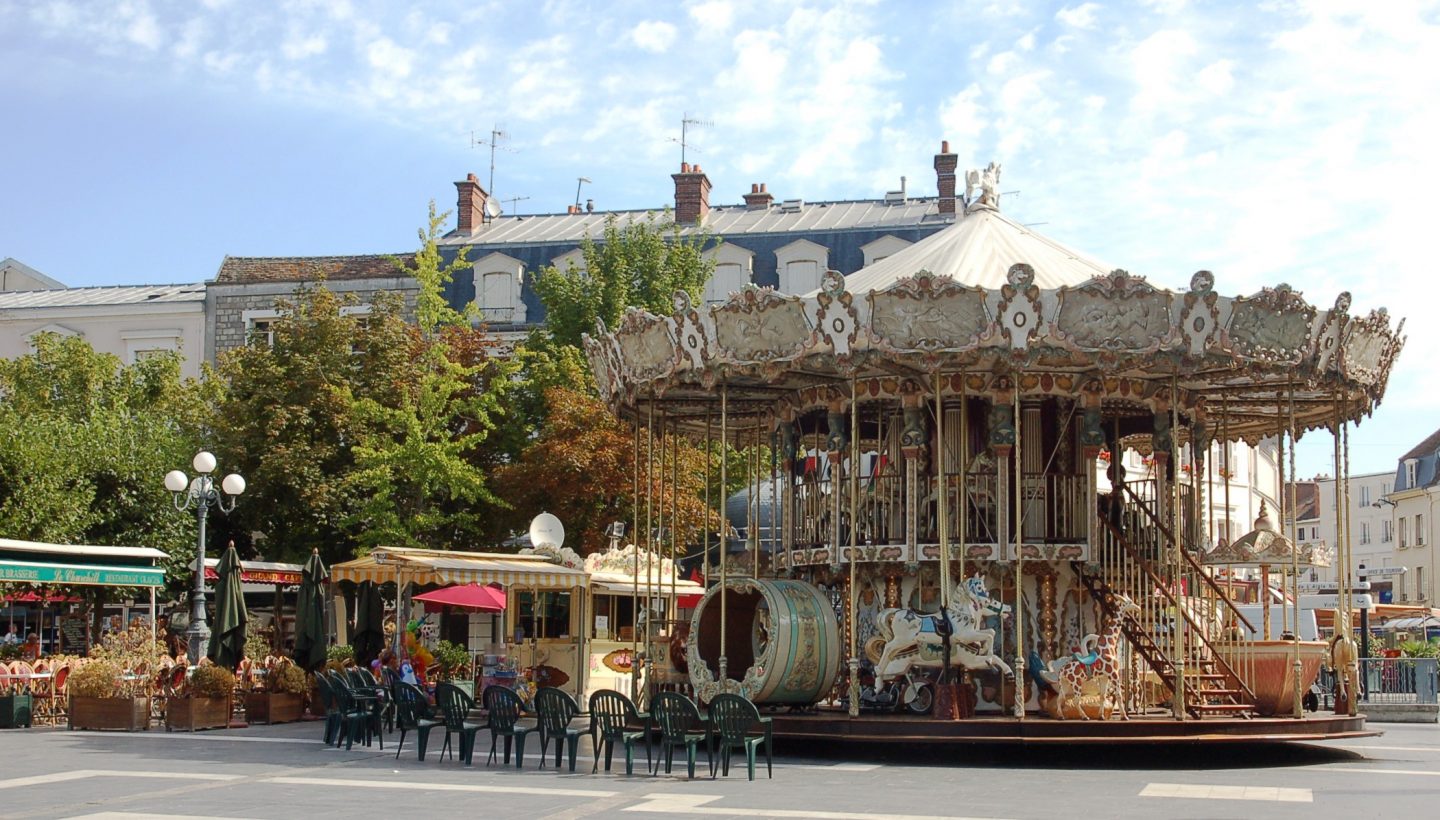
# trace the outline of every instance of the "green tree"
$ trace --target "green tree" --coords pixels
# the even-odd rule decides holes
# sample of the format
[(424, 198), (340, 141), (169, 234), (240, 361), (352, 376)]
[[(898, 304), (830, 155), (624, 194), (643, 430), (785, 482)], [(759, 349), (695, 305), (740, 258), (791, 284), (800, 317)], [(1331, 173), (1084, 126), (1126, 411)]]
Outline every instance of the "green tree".
[(687, 237), (667, 215), (648, 214), (642, 219), (621, 220), (614, 215), (607, 217), (600, 240), (587, 237), (580, 244), (586, 267), (583, 271), (572, 265), (564, 271), (549, 266), (541, 270), (534, 282), (535, 289), (545, 306), (548, 331), (558, 344), (580, 347), (582, 334), (593, 333), (597, 319), (604, 321), (608, 328), (615, 329), (626, 309), (635, 306), (663, 316), (673, 312), (673, 293), (686, 290), (697, 301), (714, 268), (713, 260), (704, 258), (704, 252), (719, 242), (705, 232)]
[[(0, 362), (0, 532), (15, 538), (58, 543), (156, 547), (168, 553), (167, 574), (172, 590), (183, 589), (190, 576), (185, 564), (193, 558), (195, 532), (193, 518), (176, 512), (161, 480), (167, 471), (188, 463), (200, 444), (202, 428), (214, 393), (206, 382), (181, 379), (178, 356), (167, 354), (125, 366), (113, 355), (95, 352), (82, 338), (41, 334), (32, 354)], [(97, 587), (77, 587), (66, 592), (82, 596), (98, 615), (96, 604), (117, 598), (126, 591)]]

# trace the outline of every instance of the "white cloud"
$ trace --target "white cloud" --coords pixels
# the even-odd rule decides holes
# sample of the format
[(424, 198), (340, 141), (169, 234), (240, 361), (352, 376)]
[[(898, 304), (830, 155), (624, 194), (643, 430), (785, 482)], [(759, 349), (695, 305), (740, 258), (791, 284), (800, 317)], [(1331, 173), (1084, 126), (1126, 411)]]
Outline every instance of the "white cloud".
[(729, 29), (732, 23), (734, 15), (734, 10), (731, 4), (725, 0), (711, 0), (711, 2), (704, 2), (691, 6), (688, 11), (691, 18), (710, 33), (715, 34), (721, 33)]
[(411, 50), (401, 47), (388, 37), (382, 37), (370, 43), (366, 51), (366, 59), (376, 73), (401, 78), (409, 76), (413, 69), (415, 55)]
[(660, 21), (643, 21), (635, 26), (631, 31), (631, 38), (635, 45), (643, 50), (658, 54), (667, 51), (674, 42), (677, 32), (676, 27), (668, 22)]
[(329, 43), (323, 34), (317, 33), (302, 35), (297, 32), (292, 32), (282, 46), (282, 52), (287, 59), (294, 60), (300, 60), (325, 53)]
[(1097, 3), (1087, 2), (1075, 7), (1064, 6), (1055, 15), (1055, 19), (1062, 24), (1077, 29), (1091, 29), (1095, 27), (1095, 20), (1096, 12), (1101, 8)]
[(1234, 63), (1229, 60), (1223, 59), (1212, 63), (1199, 71), (1195, 77), (1195, 81), (1197, 85), (1215, 95), (1222, 95), (1227, 93), (1232, 89), (1234, 82), (1232, 74)]

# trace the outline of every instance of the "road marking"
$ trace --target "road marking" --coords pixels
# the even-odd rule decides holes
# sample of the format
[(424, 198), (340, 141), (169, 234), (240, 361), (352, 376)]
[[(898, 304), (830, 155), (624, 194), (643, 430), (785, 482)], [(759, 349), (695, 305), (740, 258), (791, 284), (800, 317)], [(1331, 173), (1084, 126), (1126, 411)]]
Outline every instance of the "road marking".
[(145, 820), (150, 819), (173, 820), (245, 820), (245, 818), (199, 815), (183, 815), (161, 814), (150, 812), (141, 813), (119, 812), (104, 812), (92, 814), (75, 816), (70, 820)]
[(796, 818), (817, 818), (821, 820), (982, 820), (975, 818), (879, 813), (843, 812), (828, 811), (742, 808), (709, 806), (705, 804), (721, 799), (721, 795), (699, 795), (687, 793), (653, 793), (642, 796), (643, 803), (621, 809), (626, 812), (640, 812), (673, 815), (679, 814), (718, 815), (737, 817)]
[(244, 775), (163, 771), (97, 770), (74, 770), (67, 772), (63, 772), (4, 780), (0, 780), (0, 789), (5, 789), (47, 784), (99, 777), (139, 778), (220, 781), (229, 781), (243, 779)]
[(1217, 785), (1150, 783), (1140, 792), (1139, 796), (1146, 797), (1209, 799), (1271, 801), (1288, 802), (1313, 802), (1312, 789), (1296, 788), (1236, 786)]
[(378, 782), (369, 780), (280, 776), (260, 778), (259, 782), (301, 785), (338, 786), (350, 788), (395, 789), (442, 791), (474, 793), (520, 794), (531, 795), (585, 797), (614, 797), (618, 792), (611, 791), (559, 788), (544, 788), (520, 786), (429, 783), (412, 781)]
[(1416, 747), (1406, 746), (1357, 745), (1351, 744), (1336, 744), (1326, 748), (1357, 749), (1391, 751), (1432, 752), (1440, 752), (1440, 747), (1432, 746), (1420, 746)]
[(1326, 767), (1320, 770), (1331, 772), (1344, 772), (1385, 774), (1431, 776), (1440, 776), (1440, 771), (1426, 770), (1411, 770), (1370, 768)]

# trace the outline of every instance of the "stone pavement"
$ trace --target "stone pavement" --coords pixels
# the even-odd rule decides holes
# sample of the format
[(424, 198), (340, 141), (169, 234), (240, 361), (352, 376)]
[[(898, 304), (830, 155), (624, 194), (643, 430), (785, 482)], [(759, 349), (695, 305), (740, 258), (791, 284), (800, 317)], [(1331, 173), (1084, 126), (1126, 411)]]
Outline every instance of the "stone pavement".
[(772, 780), (745, 781), (743, 767), (728, 778), (685, 780), (683, 764), (673, 776), (590, 774), (588, 741), (575, 775), (540, 768), (533, 748), (523, 769), (483, 765), (489, 741), (482, 735), (473, 768), (430, 754), (425, 764), (416, 761), (411, 740), (397, 761), (391, 736), (383, 753), (377, 749), (332, 750), (320, 743), (321, 723), (306, 723), (192, 734), (72, 732), (48, 729), (0, 731), (0, 818), (224, 817), (228, 818), (423, 817), (458, 815), (572, 818), (623, 813), (637, 816), (779, 817), (849, 819), (986, 817), (990, 818), (1119, 817), (1297, 817), (1431, 816), (1440, 799), (1440, 727), (1387, 725), (1384, 737), (1284, 747), (1223, 746), (1116, 749), (1095, 746), (1065, 749), (974, 746), (960, 749), (866, 748), (783, 748)]

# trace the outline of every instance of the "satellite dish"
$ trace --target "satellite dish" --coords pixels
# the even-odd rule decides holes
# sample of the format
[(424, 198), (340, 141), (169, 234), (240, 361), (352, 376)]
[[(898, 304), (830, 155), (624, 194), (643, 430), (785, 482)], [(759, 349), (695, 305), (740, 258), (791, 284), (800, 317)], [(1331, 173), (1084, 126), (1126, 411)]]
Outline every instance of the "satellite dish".
[(529, 531), (532, 546), (537, 547), (547, 546), (559, 549), (563, 544), (565, 536), (564, 528), (560, 520), (554, 515), (543, 511), (532, 520)]
[(490, 198), (485, 201), (483, 208), (485, 217), (489, 219), (493, 219), (499, 217), (503, 213), (500, 205), (494, 198)]

